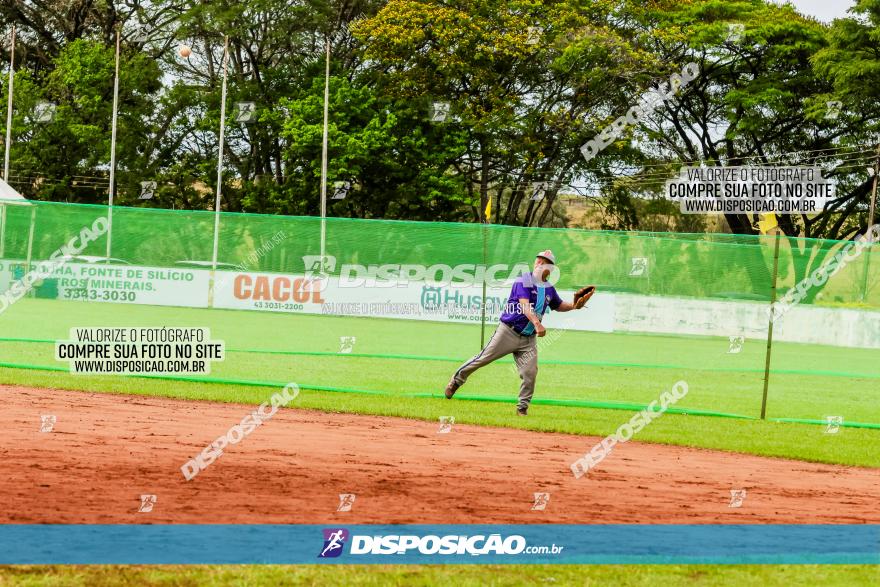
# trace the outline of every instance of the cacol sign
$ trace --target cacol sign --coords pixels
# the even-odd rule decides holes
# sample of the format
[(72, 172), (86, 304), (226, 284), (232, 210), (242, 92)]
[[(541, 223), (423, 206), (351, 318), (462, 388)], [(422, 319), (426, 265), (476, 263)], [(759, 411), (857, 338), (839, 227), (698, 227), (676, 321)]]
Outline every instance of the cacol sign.
[(214, 306), (219, 308), (240, 309), (303, 311), (308, 309), (313, 312), (319, 312), (324, 300), (323, 292), (326, 286), (326, 281), (303, 276), (296, 276), (255, 273), (228, 273), (218, 278), (215, 285)]

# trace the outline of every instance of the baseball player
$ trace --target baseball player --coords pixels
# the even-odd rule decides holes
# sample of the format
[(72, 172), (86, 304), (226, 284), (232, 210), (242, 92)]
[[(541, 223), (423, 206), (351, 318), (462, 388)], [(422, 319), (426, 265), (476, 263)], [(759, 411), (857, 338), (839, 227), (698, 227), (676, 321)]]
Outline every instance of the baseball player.
[(582, 287), (575, 294), (573, 303), (562, 301), (555, 288), (546, 281), (557, 262), (551, 250), (545, 250), (537, 255), (532, 273), (526, 273), (515, 280), (506, 306), (500, 318), (500, 323), (487, 345), (476, 355), (460, 367), (452, 377), (445, 390), (445, 397), (450, 400), (473, 372), (509, 354), (513, 354), (521, 380), (517, 411), (519, 415), (526, 416), (534, 391), (538, 367), (536, 338), (544, 336), (546, 332), (541, 322), (548, 308), (554, 311), (565, 312), (582, 308), (595, 292), (595, 286)]

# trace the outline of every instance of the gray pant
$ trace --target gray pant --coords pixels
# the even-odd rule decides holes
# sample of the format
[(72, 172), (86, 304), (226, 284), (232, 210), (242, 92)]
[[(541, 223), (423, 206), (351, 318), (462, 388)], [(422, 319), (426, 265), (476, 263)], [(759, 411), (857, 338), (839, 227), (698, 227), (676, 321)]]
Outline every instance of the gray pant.
[(534, 393), (538, 367), (536, 336), (522, 336), (504, 323), (500, 323), (488, 344), (476, 355), (460, 367), (453, 376), (453, 380), (459, 384), (464, 384), (470, 375), (478, 369), (489, 364), (494, 361), (512, 353), (521, 379), (518, 408), (527, 409)]

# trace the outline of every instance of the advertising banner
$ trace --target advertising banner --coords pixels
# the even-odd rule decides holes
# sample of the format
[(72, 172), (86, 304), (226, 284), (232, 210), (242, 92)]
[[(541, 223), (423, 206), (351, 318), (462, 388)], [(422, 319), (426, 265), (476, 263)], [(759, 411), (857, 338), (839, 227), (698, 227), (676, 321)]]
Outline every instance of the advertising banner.
[[(433, 285), (416, 281), (393, 283), (350, 285), (336, 277), (320, 278), (301, 275), (286, 275), (263, 273), (242, 273), (226, 272), (216, 280), (214, 298), (214, 307), (222, 308), (332, 315), (390, 318), (467, 323), (480, 323), (484, 304), (487, 323), (496, 321), (507, 303), (510, 288), (487, 287), (485, 299), (480, 284)], [(549, 312), (543, 323), (550, 328), (612, 332), (614, 327), (615, 309), (615, 295), (598, 293), (589, 302), (587, 309), (564, 314)], [(572, 300), (574, 291), (558, 291), (564, 300)]]

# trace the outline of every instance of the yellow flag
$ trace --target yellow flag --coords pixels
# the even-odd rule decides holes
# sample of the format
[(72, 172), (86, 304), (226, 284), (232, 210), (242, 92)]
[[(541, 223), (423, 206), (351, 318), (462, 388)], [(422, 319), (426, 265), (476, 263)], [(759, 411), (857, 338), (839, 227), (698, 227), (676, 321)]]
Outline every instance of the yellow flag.
[(489, 197), (487, 203), (484, 216), (487, 223), (491, 223), (491, 210), (492, 202), (491, 197)]
[(761, 214), (761, 219), (758, 223), (758, 227), (761, 234), (768, 234), (772, 230), (778, 227), (778, 222), (775, 214), (770, 213), (768, 214)]

